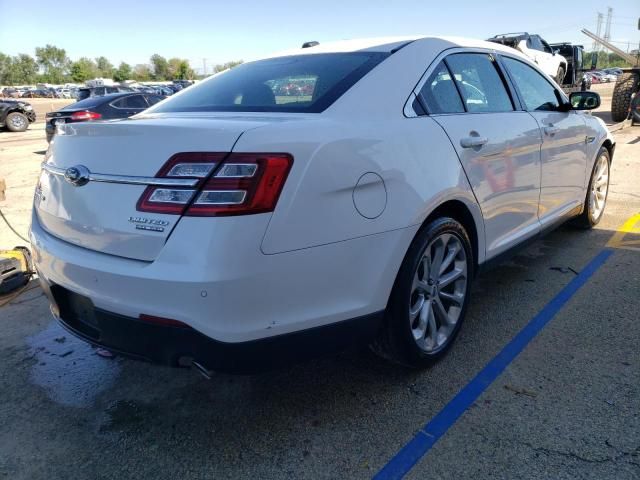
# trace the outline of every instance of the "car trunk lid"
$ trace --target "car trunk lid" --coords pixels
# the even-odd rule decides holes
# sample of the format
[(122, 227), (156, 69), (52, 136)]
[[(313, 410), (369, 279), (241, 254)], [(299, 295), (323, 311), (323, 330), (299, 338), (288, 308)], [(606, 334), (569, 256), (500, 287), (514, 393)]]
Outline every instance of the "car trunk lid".
[[(44, 229), (53, 235), (75, 245), (113, 255), (151, 262), (158, 256), (180, 215), (137, 212), (136, 205), (150, 182), (171, 180), (154, 177), (169, 158), (182, 151), (228, 153), (244, 131), (264, 125), (268, 121), (259, 119), (223, 116), (154, 116), (120, 121), (65, 124), (51, 145), (36, 191), (35, 206), (38, 220)], [(176, 180), (186, 182), (195, 180), (186, 178)]]

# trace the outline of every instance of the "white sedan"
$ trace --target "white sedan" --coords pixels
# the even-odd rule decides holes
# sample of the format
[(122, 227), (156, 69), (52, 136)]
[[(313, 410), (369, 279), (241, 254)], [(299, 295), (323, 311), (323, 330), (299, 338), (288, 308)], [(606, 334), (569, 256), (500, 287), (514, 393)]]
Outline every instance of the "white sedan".
[(495, 262), (530, 239), (570, 219), (587, 229), (598, 223), (604, 211), (615, 144), (602, 121), (583, 111), (599, 106), (598, 94), (580, 91), (569, 98), (536, 66), (515, 50), (492, 43), (454, 38), (421, 37), (347, 41), (293, 50), (242, 65), (212, 77), (129, 119), (60, 125), (46, 157), (35, 195), (31, 234), (38, 274), (57, 318), (68, 330), (92, 343), (126, 355), (172, 365), (195, 365), (205, 371), (249, 372), (367, 341), (380, 355), (407, 366), (424, 367), (441, 357), (451, 346), (461, 326), (470, 300), (470, 284), (478, 269)]

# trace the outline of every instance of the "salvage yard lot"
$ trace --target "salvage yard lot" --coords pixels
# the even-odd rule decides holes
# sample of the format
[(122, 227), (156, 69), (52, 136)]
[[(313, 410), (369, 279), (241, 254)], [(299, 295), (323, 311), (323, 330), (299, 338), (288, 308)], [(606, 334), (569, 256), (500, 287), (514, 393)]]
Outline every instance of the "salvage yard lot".
[[(572, 294), (562, 297), (557, 314), (417, 463), (407, 478), (640, 478), (640, 321), (640, 215), (640, 164), (640, 127), (630, 127), (616, 132), (617, 147), (612, 167), (610, 197), (603, 221), (591, 233), (564, 226), (519, 253), (509, 261), (480, 276), (473, 289), (473, 299), (461, 335), (449, 355), (429, 371), (413, 372), (390, 366), (361, 349), (257, 376), (215, 375), (209, 382), (191, 370), (170, 369), (122, 359), (102, 359), (93, 349), (66, 333), (52, 320), (43, 293), (36, 287), (0, 311), (0, 479), (56, 478), (372, 478), (400, 451), (414, 455), (412, 444), (402, 449), (425, 425), (535, 317), (565, 288), (584, 278), (584, 284)], [(0, 133), (0, 177), (7, 178), (7, 198), (0, 207), (18, 231), (27, 234), (33, 188), (46, 147), (42, 122), (22, 134)], [(0, 228), (0, 249), (22, 243), (3, 224)], [(583, 270), (604, 249), (614, 253), (587, 277)], [(608, 119), (611, 85), (600, 85), (593, 89), (603, 94), (602, 118)]]

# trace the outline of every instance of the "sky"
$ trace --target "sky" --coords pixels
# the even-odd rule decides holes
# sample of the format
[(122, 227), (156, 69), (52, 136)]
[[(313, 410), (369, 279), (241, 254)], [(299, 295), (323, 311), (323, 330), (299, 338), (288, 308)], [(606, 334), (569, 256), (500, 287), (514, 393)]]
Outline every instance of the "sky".
[(223, 0), (176, 0), (82, 1), (0, 0), (0, 52), (13, 55), (23, 53), (34, 55), (35, 47), (51, 44), (65, 49), (69, 58), (107, 56), (116, 66), (121, 60), (130, 64), (147, 63), (151, 54), (188, 59), (193, 67), (202, 72), (205, 61), (209, 72), (214, 64), (234, 60), (251, 60), (272, 52), (296, 47), (307, 41), (316, 40), (321, 42), (353, 38), (419, 34), (461, 36), (485, 39), (499, 33), (522, 31), (541, 34), (549, 43), (566, 41), (583, 44), (589, 51), (593, 41), (579, 32), (583, 27), (595, 32), (598, 12), (607, 13), (607, 7), (613, 7), (611, 38), (621, 49), (638, 48), (640, 32), (637, 28), (640, 15), (640, 0), (579, 1), (541, 0), (519, 1), (463, 0), (436, 2), (425, 0), (284, 0), (273, 1)]

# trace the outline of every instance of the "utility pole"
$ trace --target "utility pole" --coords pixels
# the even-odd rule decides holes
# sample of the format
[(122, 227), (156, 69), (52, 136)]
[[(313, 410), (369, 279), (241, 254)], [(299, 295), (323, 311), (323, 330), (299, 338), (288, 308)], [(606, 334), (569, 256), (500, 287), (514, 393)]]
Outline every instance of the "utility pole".
[[(603, 14), (599, 12), (598, 11), (597, 18), (596, 36), (600, 37), (601, 36), (601, 32), (603, 20)], [(600, 49), (600, 45), (598, 42), (594, 41), (592, 51), (597, 53)]]
[(608, 6), (607, 13), (606, 26), (605, 30), (604, 39), (608, 42), (610, 42), (611, 38), (611, 24), (613, 8), (609, 7)]
[(203, 76), (205, 76), (206, 78), (207, 72), (206, 58), (204, 58), (202, 59), (203, 63)]

